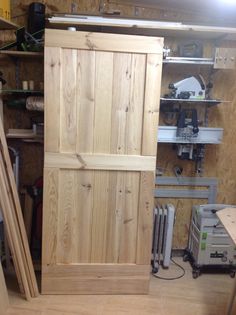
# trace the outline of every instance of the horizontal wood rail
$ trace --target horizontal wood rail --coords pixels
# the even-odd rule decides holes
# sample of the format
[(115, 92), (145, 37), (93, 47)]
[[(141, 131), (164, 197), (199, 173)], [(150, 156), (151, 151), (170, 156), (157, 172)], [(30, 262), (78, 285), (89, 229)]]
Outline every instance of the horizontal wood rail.
[(76, 169), (83, 169), (108, 170), (131, 171), (152, 171), (155, 169), (156, 157), (154, 156), (123, 155), (101, 154), (86, 154), (82, 153), (78, 154), (64, 153), (53, 153), (45, 152), (45, 167), (48, 168)]
[(116, 34), (116, 38), (114, 41), (114, 34), (110, 34), (86, 32), (74, 32), (63, 30), (55, 30), (47, 29), (46, 32), (45, 46), (67, 48), (76, 49), (95, 50), (117, 52), (123, 52), (141, 53), (145, 54), (149, 53), (158, 54), (162, 54), (163, 50), (163, 39), (156, 37), (148, 37), (140, 36), (124, 35)]

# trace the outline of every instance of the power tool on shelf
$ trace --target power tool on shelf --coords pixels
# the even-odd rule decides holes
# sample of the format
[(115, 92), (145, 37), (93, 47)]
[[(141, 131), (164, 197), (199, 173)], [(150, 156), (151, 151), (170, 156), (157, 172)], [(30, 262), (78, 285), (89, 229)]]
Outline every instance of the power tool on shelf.
[(168, 97), (178, 99), (195, 99), (202, 100), (206, 98), (206, 85), (204, 80), (202, 76), (198, 75), (199, 76), (191, 76), (179, 81), (175, 83), (171, 83), (169, 84), (169, 88), (171, 91), (169, 95), (167, 95)]
[(184, 140), (190, 140), (195, 137), (197, 137), (199, 131), (198, 124), (197, 110), (195, 109), (182, 109), (179, 114), (177, 125), (177, 136), (178, 138), (182, 138)]
[(176, 137), (184, 142), (177, 144), (177, 155), (180, 159), (185, 160), (191, 160), (196, 162), (196, 173), (201, 175), (202, 165), (202, 161), (204, 157), (204, 152), (205, 146), (201, 144), (197, 144), (191, 143), (197, 137), (199, 132), (198, 122), (197, 109), (182, 109), (179, 114), (177, 125), (177, 130)]

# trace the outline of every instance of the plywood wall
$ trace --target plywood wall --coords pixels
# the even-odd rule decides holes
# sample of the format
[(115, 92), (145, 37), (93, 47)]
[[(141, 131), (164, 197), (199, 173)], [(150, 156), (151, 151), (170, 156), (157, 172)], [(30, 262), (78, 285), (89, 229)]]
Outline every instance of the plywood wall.
[[(210, 109), (210, 126), (220, 127), (224, 127), (224, 140), (222, 144), (217, 146), (208, 146), (206, 150), (205, 167), (205, 175), (219, 178), (219, 189), (217, 201), (220, 203), (225, 203), (236, 204), (236, 169), (235, 165), (236, 151), (236, 84), (236, 71), (223, 71), (219, 70), (213, 74), (214, 80), (213, 97), (232, 101), (231, 103), (223, 104)], [(117, 5), (108, 1), (90, 0), (91, 1), (79, 0), (66, 1), (62, 0), (46, 0), (47, 13), (58, 12), (72, 12), (72, 9), (78, 12), (99, 13), (99, 7), (102, 6), (107, 10), (112, 9), (119, 9), (123, 16), (150, 18), (166, 20), (192, 22), (197, 20), (202, 22), (207, 21), (207, 16), (201, 17), (183, 12), (163, 8), (157, 9)], [(177, 211), (177, 218), (175, 228), (174, 248), (184, 248), (187, 243), (187, 236), (191, 210), (192, 205), (205, 201), (193, 200), (169, 200), (176, 205)], [(161, 144), (159, 148), (157, 163), (158, 166), (162, 167), (166, 170), (165, 175), (173, 175), (173, 165), (179, 165), (184, 168), (183, 174), (187, 176), (194, 176), (194, 164), (190, 162), (180, 161), (177, 157), (171, 146)], [(38, 175), (41, 171), (42, 163), (38, 162), (42, 155), (42, 151), (37, 147), (24, 145), (22, 153), (24, 163), (28, 166), (27, 170), (21, 172), (22, 182), (25, 183), (32, 181), (32, 177)], [(192, 74), (203, 73), (206, 80), (209, 72), (202, 68), (165, 66), (163, 73), (163, 86), (162, 93), (166, 93), (168, 84), (183, 78), (184, 74)], [(20, 16), (14, 20), (22, 25), (25, 23), (27, 5), (33, 1), (27, 0), (12, 0), (12, 16)], [(17, 120), (13, 119), (13, 114), (8, 111), (7, 116), (9, 118), (8, 125), (15, 124), (21, 120), (25, 126), (29, 123), (28, 117), (24, 114), (19, 114)], [(209, 58), (212, 54), (212, 43), (206, 40), (205, 45), (204, 55)], [(175, 49), (178, 40), (171, 38), (165, 41)], [(12, 67), (6, 70), (8, 77), (14, 79), (14, 68)], [(216, 43), (216, 45), (228, 46), (232, 45), (232, 43)], [(38, 156), (36, 159), (32, 152), (37, 152)], [(28, 69), (33, 69), (33, 65), (29, 65)], [(160, 200), (161, 203), (166, 200)]]

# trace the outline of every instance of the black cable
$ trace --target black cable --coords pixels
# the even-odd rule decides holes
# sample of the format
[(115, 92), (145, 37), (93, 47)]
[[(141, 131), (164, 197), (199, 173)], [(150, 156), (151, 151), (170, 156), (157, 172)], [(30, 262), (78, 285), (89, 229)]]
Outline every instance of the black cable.
[(159, 276), (158, 277), (156, 273), (152, 273), (152, 275), (156, 278), (163, 280), (169, 280), (167, 281), (173, 280), (177, 280), (183, 277), (184, 277), (185, 273), (185, 269), (172, 258), (171, 257), (171, 261), (182, 270), (182, 274), (176, 277), (168, 278), (163, 277)]

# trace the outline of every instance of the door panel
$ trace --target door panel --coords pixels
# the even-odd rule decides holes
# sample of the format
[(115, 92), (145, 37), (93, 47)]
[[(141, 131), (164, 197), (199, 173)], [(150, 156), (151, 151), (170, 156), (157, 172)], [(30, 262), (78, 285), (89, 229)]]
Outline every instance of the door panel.
[(43, 243), (42, 278), (42, 292), (46, 294), (75, 293), (115, 294), (119, 293), (148, 293), (151, 247), (153, 200), (153, 192), (156, 152), (163, 42), (161, 38), (121, 35), (47, 30), (46, 35), (45, 62), (45, 153), (44, 176)]

